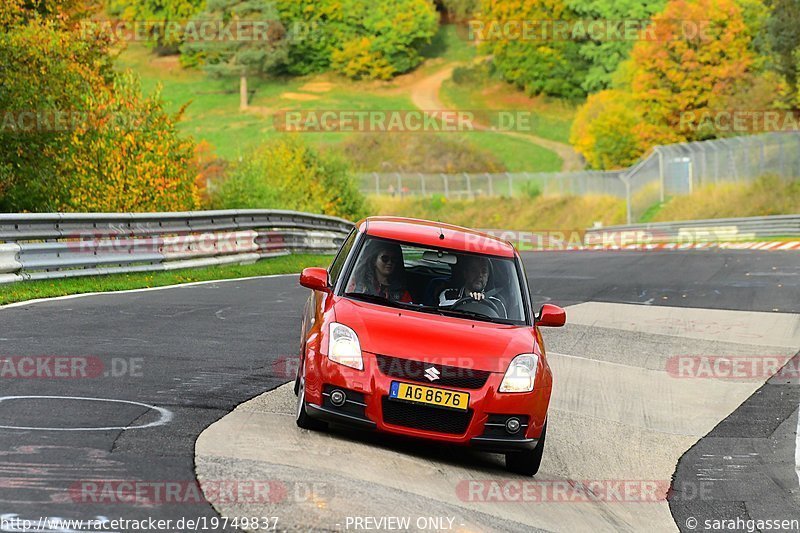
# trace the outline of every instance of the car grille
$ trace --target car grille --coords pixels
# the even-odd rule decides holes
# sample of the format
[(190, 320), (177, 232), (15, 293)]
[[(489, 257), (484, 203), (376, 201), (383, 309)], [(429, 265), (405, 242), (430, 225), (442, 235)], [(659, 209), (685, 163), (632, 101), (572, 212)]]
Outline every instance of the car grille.
[[(479, 389), (483, 387), (491, 373), (487, 371), (433, 364), (424, 362), (381, 355), (376, 355), (377, 363), (379, 368), (383, 374), (392, 377), (425, 383), (467, 389)], [(434, 366), (439, 373), (439, 379), (431, 381), (426, 377), (425, 371)]]
[(460, 411), (425, 406), (394, 400), (384, 396), (382, 401), (383, 413), (383, 420), (387, 424), (442, 433), (461, 435), (466, 432), (473, 414), (472, 410)]

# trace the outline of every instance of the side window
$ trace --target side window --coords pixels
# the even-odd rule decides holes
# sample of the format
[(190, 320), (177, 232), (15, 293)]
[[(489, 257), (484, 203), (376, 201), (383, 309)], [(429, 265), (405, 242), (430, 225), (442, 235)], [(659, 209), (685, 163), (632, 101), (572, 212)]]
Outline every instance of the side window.
[(353, 246), (357, 234), (357, 230), (353, 229), (344, 242), (332, 264), (328, 270), (329, 274), (329, 278), (331, 286), (335, 286), (336, 283), (346, 260)]

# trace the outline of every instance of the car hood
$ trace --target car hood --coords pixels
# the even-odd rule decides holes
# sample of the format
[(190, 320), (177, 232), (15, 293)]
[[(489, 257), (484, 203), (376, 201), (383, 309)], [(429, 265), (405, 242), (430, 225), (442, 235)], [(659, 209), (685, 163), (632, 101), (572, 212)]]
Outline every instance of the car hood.
[(362, 350), (367, 352), (452, 366), (458, 366), (494, 372), (505, 372), (512, 358), (521, 353), (529, 353), (534, 350), (535, 340), (532, 327), (504, 325), (388, 307), (370, 303), (341, 298), (334, 305), (335, 320), (353, 329), (358, 335)]

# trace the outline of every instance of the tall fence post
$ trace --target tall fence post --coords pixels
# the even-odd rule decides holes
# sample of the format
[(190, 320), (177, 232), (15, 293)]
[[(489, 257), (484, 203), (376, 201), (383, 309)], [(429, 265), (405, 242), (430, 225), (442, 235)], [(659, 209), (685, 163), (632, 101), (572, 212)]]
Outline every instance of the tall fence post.
[(630, 176), (626, 176), (625, 174), (620, 174), (619, 178), (622, 180), (625, 186), (626, 206), (626, 224), (632, 224), (632, 216), (631, 195)]
[(658, 145), (654, 149), (658, 155), (659, 170), (660, 190), (660, 203), (664, 204), (665, 198), (665, 180), (664, 157)]
[(785, 155), (784, 144), (781, 139), (778, 143), (779, 151), (779, 166), (780, 170), (779, 175), (780, 173), (781, 178), (786, 178), (787, 176), (785, 172)]

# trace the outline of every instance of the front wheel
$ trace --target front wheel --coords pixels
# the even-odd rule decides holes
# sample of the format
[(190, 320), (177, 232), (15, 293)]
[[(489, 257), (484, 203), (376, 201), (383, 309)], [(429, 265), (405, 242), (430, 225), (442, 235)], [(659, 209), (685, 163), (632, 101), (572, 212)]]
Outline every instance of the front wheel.
[(547, 425), (546, 422), (536, 447), (532, 450), (521, 451), (517, 452), (510, 452), (505, 454), (506, 469), (514, 473), (529, 476), (534, 476), (538, 471), (542, 460), (546, 434)]
[(323, 430), (327, 428), (327, 424), (324, 422), (310, 417), (306, 412), (305, 391), (305, 375), (304, 368), (299, 373), (296, 383), (298, 393), (296, 411), (296, 425), (302, 429), (315, 430)]

